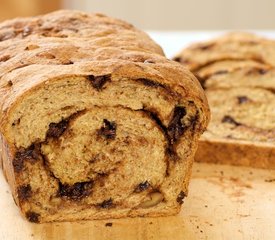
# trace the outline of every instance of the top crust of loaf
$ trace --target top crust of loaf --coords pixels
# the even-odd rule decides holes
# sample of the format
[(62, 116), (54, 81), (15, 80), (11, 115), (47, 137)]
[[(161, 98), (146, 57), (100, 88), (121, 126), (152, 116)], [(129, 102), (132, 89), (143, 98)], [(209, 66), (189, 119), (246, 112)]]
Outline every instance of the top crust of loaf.
[(229, 60), (251, 60), (271, 66), (275, 66), (275, 62), (274, 58), (275, 54), (275, 41), (268, 39), (263, 38), (258, 36), (251, 33), (241, 32), (233, 32), (224, 35), (215, 39), (199, 43), (192, 44), (191, 46), (182, 50), (174, 59), (175, 60), (182, 63), (187, 66), (189, 70), (194, 71), (194, 72), (203, 67), (218, 61)]
[(200, 120), (201, 132), (205, 129), (209, 120), (209, 111), (205, 95), (196, 78), (186, 69), (179, 64), (166, 59), (163, 55), (162, 49), (156, 44), (144, 33), (136, 29), (131, 25), (122, 21), (110, 18), (100, 14), (88, 14), (77, 11), (63, 10), (39, 17), (15, 19), (0, 24), (0, 56), (2, 60), (0, 67), (0, 115), (1, 131), (5, 134), (9, 114), (16, 105), (24, 97), (30, 94), (37, 89), (46, 85), (51, 81), (57, 81), (67, 76), (93, 76), (112, 75), (112, 81), (135, 81), (137, 77), (152, 80), (156, 85), (161, 85), (170, 90), (170, 94), (180, 95), (182, 101), (192, 100), (201, 111)]

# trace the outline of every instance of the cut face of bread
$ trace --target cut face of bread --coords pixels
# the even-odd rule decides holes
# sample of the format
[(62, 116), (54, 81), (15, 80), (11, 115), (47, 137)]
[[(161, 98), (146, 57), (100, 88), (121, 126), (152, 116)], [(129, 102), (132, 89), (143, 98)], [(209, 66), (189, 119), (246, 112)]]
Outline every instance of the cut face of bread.
[(244, 140), (252, 139), (257, 142), (264, 142), (275, 143), (275, 113), (274, 109), (275, 103), (275, 96), (273, 92), (264, 89), (237, 87), (239, 88), (223, 89), (213, 89), (207, 91), (207, 95), (210, 106), (212, 106), (212, 120), (208, 127), (208, 129), (203, 136), (207, 139), (212, 138), (222, 138), (224, 137), (229, 139)]
[[(14, 199), (25, 217), (32, 222), (66, 221), (84, 219), (97, 219), (142, 216), (163, 216), (175, 214), (179, 211), (187, 190), (193, 159), (197, 146), (198, 139), (206, 127), (209, 120), (209, 111), (204, 93), (197, 80), (181, 66), (156, 53), (157, 44), (150, 53), (143, 50), (127, 50), (128, 45), (136, 45), (130, 41), (144, 41), (144, 45), (154, 44), (143, 39), (143, 32), (140, 38), (130, 34), (132, 28), (129, 24), (129, 32), (120, 32), (119, 37), (111, 31), (112, 39), (98, 36), (95, 46), (85, 38), (89, 36), (93, 37), (92, 30), (87, 30), (90, 35), (73, 35), (79, 39), (65, 41), (67, 47), (55, 37), (53, 39), (40, 36), (40, 29), (33, 28), (33, 34), (24, 39), (14, 36), (20, 42), (13, 47), (18, 49), (18, 53), (3, 63), (7, 68), (3, 67), (0, 83), (1, 128), (3, 169), (13, 191)], [(58, 21), (74, 14), (77, 22), (82, 20), (80, 12), (62, 11), (41, 18), (44, 25), (48, 21)], [(54, 58), (43, 59), (30, 57), (39, 55), (43, 52), (53, 54)], [(32, 41), (40, 46), (31, 50), (22, 50)], [(120, 24), (104, 16), (104, 20), (114, 24), (113, 28), (121, 28)], [(73, 60), (71, 64), (62, 64), (61, 58)], [(76, 53), (71, 52), (65, 53), (65, 49), (75, 50), (76, 44), (78, 49)], [(20, 58), (25, 59), (26, 66), (20, 66)], [(99, 16), (87, 15), (91, 22)], [(125, 49), (120, 49), (121, 41), (125, 42)], [(11, 54), (12, 42), (6, 51)], [(20, 20), (23, 25), (32, 20)], [(112, 41), (107, 49), (105, 42)], [(104, 41), (104, 46), (99, 45), (100, 40)], [(53, 46), (45, 43), (53, 41)], [(103, 21), (103, 26), (110, 26)], [(86, 40), (91, 44), (89, 49)]]
[(274, 61), (275, 41), (264, 39), (252, 34), (242, 33), (231, 33), (209, 42), (196, 44), (182, 51), (178, 59), (186, 59), (185, 65), (197, 75), (206, 92), (209, 102), (212, 114), (212, 118), (207, 130), (201, 137), (198, 150), (195, 157), (197, 161), (241, 165), (265, 168), (275, 168), (275, 113), (274, 109), (275, 103), (275, 65)]

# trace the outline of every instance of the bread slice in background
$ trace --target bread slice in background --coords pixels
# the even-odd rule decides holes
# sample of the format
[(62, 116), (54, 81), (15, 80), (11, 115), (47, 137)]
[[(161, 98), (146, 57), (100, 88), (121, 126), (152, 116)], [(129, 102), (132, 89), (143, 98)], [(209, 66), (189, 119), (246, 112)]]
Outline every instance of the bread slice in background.
[(174, 59), (187, 67), (197, 76), (206, 92), (212, 114), (211, 120), (207, 130), (201, 137), (197, 153), (195, 159), (201, 162), (209, 162), (248, 166), (264, 168), (275, 168), (275, 41), (263, 38), (250, 33), (234, 32), (206, 42), (196, 43), (187, 48), (182, 50)]

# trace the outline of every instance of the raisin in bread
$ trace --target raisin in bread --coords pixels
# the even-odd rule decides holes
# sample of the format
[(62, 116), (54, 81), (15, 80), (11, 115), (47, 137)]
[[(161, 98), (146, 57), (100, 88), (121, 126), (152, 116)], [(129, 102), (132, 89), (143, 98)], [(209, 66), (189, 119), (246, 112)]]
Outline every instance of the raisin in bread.
[[(197, 161), (221, 163), (267, 168), (275, 168), (275, 112), (274, 108), (275, 104), (275, 65), (272, 65), (272, 55), (275, 50), (275, 45), (274, 41), (262, 39), (254, 35), (243, 33), (232, 33), (224, 36), (217, 40), (210, 41), (212, 44), (210, 48), (201, 49), (192, 47), (183, 51), (182, 58), (190, 60), (187, 65), (198, 77), (205, 90), (210, 106), (212, 114), (212, 118), (207, 130), (201, 137), (198, 150), (195, 158)], [(208, 44), (200, 43), (193, 46), (208, 46)], [(247, 47), (253, 40), (253, 47)], [(256, 57), (251, 57), (252, 52)], [(261, 57), (262, 61), (258, 61)]]
[(42, 222), (146, 216), (164, 216), (178, 213), (186, 195), (193, 160), (199, 137), (205, 129), (209, 120), (209, 110), (203, 90), (194, 76), (179, 64), (165, 58), (161, 49), (144, 33), (136, 29), (130, 24), (98, 14), (88, 14), (76, 11), (61, 11), (33, 18), (16, 19), (0, 24), (0, 55), (2, 59), (0, 66), (0, 115), (2, 147), (3, 170), (12, 190), (15, 201), (26, 218), (32, 222)]

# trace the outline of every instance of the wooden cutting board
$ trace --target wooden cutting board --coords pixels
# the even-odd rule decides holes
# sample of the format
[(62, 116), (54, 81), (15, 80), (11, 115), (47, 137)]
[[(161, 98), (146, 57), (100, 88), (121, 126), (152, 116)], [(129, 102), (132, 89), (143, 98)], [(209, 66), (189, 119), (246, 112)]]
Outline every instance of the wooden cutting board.
[(238, 167), (196, 163), (194, 166), (189, 195), (184, 204), (181, 212), (178, 216), (162, 218), (144, 218), (81, 222), (67, 223), (41, 224), (31, 224), (26, 221), (20, 216), (19, 212), (12, 199), (9, 188), (0, 172), (0, 240), (30, 240), (35, 239), (40, 240), (44, 239), (65, 240), (84, 240), (88, 239), (97, 240), (113, 240), (117, 239), (122, 240), (131, 240), (135, 239), (142, 240), (158, 240), (167, 239), (176, 240), (180, 239), (191, 240), (209, 239), (210, 240), (241, 240), (245, 239), (254, 240), (275, 240), (275, 170), (266, 170)]

